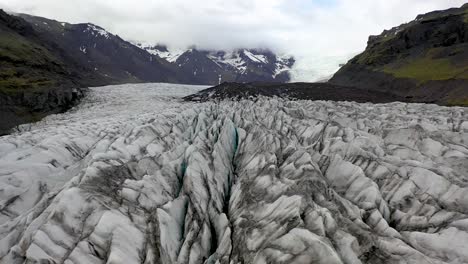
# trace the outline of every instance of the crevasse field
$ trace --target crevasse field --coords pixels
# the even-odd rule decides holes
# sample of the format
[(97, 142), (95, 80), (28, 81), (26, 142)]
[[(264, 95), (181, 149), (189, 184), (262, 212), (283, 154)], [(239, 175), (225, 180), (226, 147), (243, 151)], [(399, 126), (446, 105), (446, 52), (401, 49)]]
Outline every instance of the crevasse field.
[(162, 84), (144, 84), (93, 88), (81, 104), (67, 113), (51, 116), (38, 123), (21, 127), (20, 132), (0, 138), (0, 263), (127, 263), (468, 263), (468, 109), (441, 107), (433, 105), (395, 103), (382, 105), (362, 104), (348, 102), (298, 101), (261, 98), (256, 101), (209, 103), (183, 103), (181, 97), (195, 92), (205, 87)]

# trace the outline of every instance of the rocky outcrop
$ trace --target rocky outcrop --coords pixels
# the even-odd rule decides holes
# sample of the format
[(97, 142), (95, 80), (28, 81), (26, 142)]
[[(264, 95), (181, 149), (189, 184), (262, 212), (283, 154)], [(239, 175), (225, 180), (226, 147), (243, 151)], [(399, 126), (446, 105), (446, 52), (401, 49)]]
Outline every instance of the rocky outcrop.
[(23, 127), (22, 133), (0, 138), (0, 196), (0, 263), (25, 263), (146, 263), (386, 263), (467, 263), (468, 221), (468, 135), (467, 108), (398, 103), (373, 105), (347, 102), (301, 101), (260, 97), (255, 101), (249, 100), (197, 103), (182, 103), (179, 98), (202, 88), (162, 84), (150, 85), (129, 85), (92, 89), (85, 101), (75, 111), (51, 117), (30, 127)]
[[(53, 43), (41, 37), (28, 23), (21, 19), (7, 14), (0, 10), (0, 33), (2, 37), (0, 43), (0, 135), (7, 133), (13, 127), (22, 123), (33, 122), (50, 113), (55, 113), (69, 109), (76, 102), (81, 98), (84, 92), (81, 88), (79, 69), (73, 64), (68, 61), (54, 45)], [(81, 71), (84, 75), (87, 71)]]
[(199, 102), (216, 101), (227, 99), (236, 99), (236, 100), (262, 97), (278, 97), (297, 100), (321, 100), (344, 101), (383, 103), (394, 102), (398, 101), (403, 102), (406, 100), (404, 97), (398, 96), (388, 92), (376, 91), (344, 86), (335, 85), (328, 83), (290, 83), (286, 84), (270, 83), (224, 83), (220, 85), (203, 90), (197, 93), (183, 98), (187, 101), (195, 101)]
[(434, 12), (418, 16), (414, 21), (389, 30), (385, 30), (380, 36), (371, 36), (365, 51), (351, 60), (334, 75), (330, 83), (380, 91), (389, 92), (415, 102), (433, 102), (446, 105), (468, 105), (468, 3), (464, 7)]
[(60, 113), (68, 110), (77, 104), (85, 94), (87, 90), (85, 89), (65, 87), (49, 87), (44, 90), (38, 91), (26, 91), (16, 92), (12, 94), (4, 94), (0, 92), (0, 135), (9, 133), (11, 129), (21, 124), (35, 122), (50, 114)]

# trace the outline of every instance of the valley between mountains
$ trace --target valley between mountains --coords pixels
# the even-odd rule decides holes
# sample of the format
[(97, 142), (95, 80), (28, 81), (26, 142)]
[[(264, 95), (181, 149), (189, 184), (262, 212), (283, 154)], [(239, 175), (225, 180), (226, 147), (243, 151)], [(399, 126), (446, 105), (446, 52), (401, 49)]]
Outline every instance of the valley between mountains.
[(115, 84), (157, 82), (202, 85), (217, 85), (223, 82), (278, 82), (282, 83), (291, 81), (291, 70), (296, 60), (291, 56), (275, 53), (267, 49), (204, 50), (193, 47), (181, 50), (169, 50), (165, 45), (143, 44), (126, 40), (96, 25), (89, 23), (73, 24), (25, 14), (9, 14), (0, 9), (0, 135), (6, 134), (17, 125), (37, 121), (47, 115), (65, 111), (69, 109), (81, 99), (87, 88)]
[(182, 98), (207, 87), (166, 84), (136, 84), (92, 88), (81, 103), (66, 113), (49, 116), (37, 123), (20, 126), (17, 132), (0, 138), (0, 263), (146, 263), (468, 263), (465, 247), (468, 241), (468, 108), (446, 107), (429, 104), (390, 103), (386, 104), (297, 100), (264, 97), (216, 102), (184, 102)]

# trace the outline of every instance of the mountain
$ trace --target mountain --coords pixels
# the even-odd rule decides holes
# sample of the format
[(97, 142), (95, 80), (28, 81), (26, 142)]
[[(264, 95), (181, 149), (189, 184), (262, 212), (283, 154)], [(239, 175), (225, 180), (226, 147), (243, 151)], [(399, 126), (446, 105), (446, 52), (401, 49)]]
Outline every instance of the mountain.
[(145, 51), (93, 24), (70, 24), (44, 18), (21, 14), (10, 15), (0, 10), (0, 71), (0, 135), (8, 133), (11, 128), (19, 124), (36, 121), (49, 114), (67, 110), (83, 95), (84, 87), (141, 82), (161, 82), (184, 83), (190, 82), (175, 65)]
[(194, 84), (215, 85), (225, 81), (248, 82), (258, 81), (277, 82), (288, 82), (290, 78), (289, 71), (294, 64), (294, 59), (289, 56), (278, 56), (269, 50), (251, 49), (239, 49), (232, 52), (199, 50), (195, 48), (185, 50), (169, 51), (165, 45), (147, 45), (129, 42), (92, 23), (71, 24), (40, 17), (23, 14), (18, 15), (31, 24), (35, 31), (45, 39), (49, 40), (84, 68), (95, 72), (94, 77), (87, 80), (91, 86), (135, 82), (160, 82)]
[(36, 32), (29, 23), (20, 18), (8, 14), (0, 9), (0, 135), (5, 133), (12, 127), (21, 123), (37, 121), (45, 115), (62, 111), (67, 109), (82, 96), (80, 79), (81, 80), (93, 75), (93, 73), (82, 68), (77, 64), (62, 50), (53, 43)]
[(48, 114), (68, 110), (83, 94), (80, 88), (113, 84), (148, 82), (159, 82), (193, 84), (218, 84), (225, 81), (247, 82), (252, 81), (268, 81), (285, 82), (289, 81), (289, 70), (295, 62), (293, 58), (277, 56), (268, 50), (238, 50), (230, 53), (219, 51), (200, 51), (196, 49), (189, 49), (173, 55), (163, 46), (139, 47), (91, 23), (71, 24), (40, 17), (23, 14), (11, 15), (1, 11), (0, 16), (0, 55), (1, 59), (0, 66), (0, 134), (6, 133), (13, 127), (19, 124), (38, 120)]
[(352, 86), (381, 91), (390, 92), (416, 102), (432, 102), (447, 105), (468, 105), (468, 3), (459, 8), (454, 8), (442, 11), (436, 11), (424, 15), (420, 15), (413, 21), (385, 31), (380, 35), (370, 37), (365, 51), (352, 59), (334, 75), (330, 81), (333, 84)]
[(99, 81), (89, 81), (92, 86), (101, 85), (135, 82), (159, 82), (182, 83), (187, 82), (176, 66), (159, 57), (151, 54), (144, 50), (139, 48), (132, 44), (96, 25), (88, 23), (80, 24), (70, 24), (35, 16), (20, 14), (20, 16), (32, 25), (35, 30), (45, 38), (51, 40), (61, 49), (78, 63), (85, 68), (95, 72), (95, 75), (99, 77)]
[(290, 71), (295, 63), (294, 57), (288, 56), (280, 56), (267, 49), (238, 49), (230, 51), (216, 50), (200, 50), (195, 48), (191, 48), (186, 50), (170, 50), (164, 45), (146, 45), (137, 43), (136, 45), (159, 57), (163, 58), (179, 67), (184, 76), (189, 77), (189, 83), (194, 84), (205, 84), (216, 85), (222, 82), (252, 82), (256, 81), (285, 83), (291, 81)]

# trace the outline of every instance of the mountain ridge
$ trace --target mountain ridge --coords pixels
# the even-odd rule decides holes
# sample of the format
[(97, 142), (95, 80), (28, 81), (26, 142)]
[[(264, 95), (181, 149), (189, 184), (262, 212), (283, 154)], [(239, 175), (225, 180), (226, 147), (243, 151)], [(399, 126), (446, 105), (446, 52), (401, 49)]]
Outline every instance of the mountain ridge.
[[(31, 24), (37, 31), (58, 44), (61, 48), (74, 57), (84, 66), (96, 71), (105, 81), (94, 83), (90, 86), (125, 83), (146, 82), (159, 82), (208, 85), (216, 85), (224, 81), (249, 82), (255, 81), (274, 82), (289, 82), (291, 78), (289, 72), (296, 61), (292, 56), (282, 57), (278, 56), (268, 49), (249, 49), (241, 48), (237, 50), (237, 56), (229, 60), (237, 59), (243, 70), (219, 58), (220, 55), (228, 54), (229, 52), (221, 50), (208, 50), (193, 48), (182, 50), (177, 54), (168, 57), (168, 48), (163, 45), (143, 45), (134, 41), (127, 41), (97, 25), (90, 23), (82, 23), (74, 24), (26, 14), (15, 14)], [(267, 58), (262, 60), (257, 57)]]
[(250, 82), (254, 81), (273, 82), (279, 82), (283, 83), (291, 81), (291, 76), (290, 72), (295, 63), (294, 57), (287, 55), (279, 55), (268, 49), (254, 49), (240, 48), (229, 50), (221, 50), (199, 49), (195, 47), (191, 47), (187, 49), (179, 49), (171, 50), (166, 45), (158, 44), (153, 45), (134, 42), (134, 44), (146, 50), (150, 53), (161, 57), (177, 65), (186, 75), (191, 76), (193, 75), (192, 82), (198, 84), (206, 84), (215, 85), (224, 82)]
[[(192, 49), (184, 51), (172, 61), (155, 53), (129, 42), (97, 25), (90, 23), (82, 23), (74, 24), (26, 14), (9, 14), (0, 10), (1, 33), (0, 46), (1, 69), (0, 84), (0, 118), (0, 134), (8, 133), (10, 129), (19, 124), (37, 121), (49, 114), (67, 110), (84, 95), (82, 88), (127, 83), (156, 82), (191, 84), (216, 85), (224, 81), (237, 81), (241, 82), (258, 81), (275, 81), (286, 82), (290, 80), (288, 71), (295, 61), (291, 58), (283, 61), (277, 60), (277, 56), (269, 51), (252, 51), (259, 54), (250, 54), (250, 59), (244, 52), (241, 61), (246, 72), (241, 72), (230, 64), (217, 59), (215, 55), (226, 54), (223, 50), (215, 52)], [(257, 60), (257, 56), (267, 56), (270, 61)], [(283, 72), (278, 73), (279, 62), (284, 68)]]
[(79, 89), (81, 86), (80, 81), (89, 73), (80, 70), (78, 65), (70, 61), (68, 56), (54, 45), (54, 43), (42, 37), (33, 29), (31, 25), (22, 19), (8, 14), (0, 9), (0, 131), (0, 135), (6, 133), (10, 128), (22, 123), (36, 121), (49, 113), (56, 113), (68, 109), (78, 101), (83, 95), (84, 91)]
[(366, 50), (352, 59), (331, 78), (330, 83), (340, 85), (344, 85), (389, 92), (405, 97), (413, 101), (437, 103), (447, 105), (468, 105), (468, 3), (459, 8), (453, 8), (446, 10), (436, 11), (417, 16), (415, 20), (383, 32), (377, 36), (370, 36)]
[(90, 86), (136, 82), (166, 82), (173, 83), (178, 82), (185, 83), (184, 78), (173, 65), (136, 47), (122, 38), (107, 31), (103, 28), (91, 23), (86, 23), (72, 24), (35, 16), (24, 14), (19, 14), (19, 16), (28, 22), (41, 34), (45, 37), (52, 40), (82, 65), (87, 68), (95, 71), (97, 75), (101, 76), (104, 81), (92, 83)]

